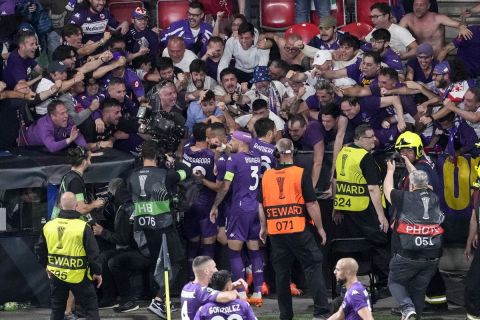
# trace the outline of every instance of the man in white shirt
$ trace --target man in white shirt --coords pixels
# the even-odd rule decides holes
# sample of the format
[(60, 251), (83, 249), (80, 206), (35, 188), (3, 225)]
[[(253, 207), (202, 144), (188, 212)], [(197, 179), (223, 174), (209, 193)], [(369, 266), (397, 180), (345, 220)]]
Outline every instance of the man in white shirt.
[(206, 62), (200, 59), (195, 59), (190, 65), (190, 76), (189, 81), (187, 87), (187, 92), (185, 98), (186, 102), (190, 102), (195, 100), (199, 100), (199, 97), (202, 91), (207, 90), (214, 90), (215, 86), (217, 85), (216, 81), (209, 76), (206, 75), (207, 71), (207, 67)]
[(252, 102), (252, 114), (244, 115), (237, 118), (234, 120), (239, 128), (248, 128), (250, 132), (254, 132), (254, 124), (258, 119), (263, 118), (268, 118), (274, 122), (276, 130), (276, 135), (275, 140), (282, 138), (282, 132), (285, 126), (285, 122), (278, 116), (274, 113), (272, 111), (268, 110), (268, 106), (266, 101), (262, 99), (258, 99)]
[(255, 35), (254, 27), (251, 23), (245, 22), (239, 26), (238, 33), (238, 38), (232, 37), (227, 40), (225, 47), (224, 53), (220, 61), (218, 68), (218, 80), (221, 71), (228, 67), (232, 58), (235, 58), (235, 67), (237, 78), (240, 83), (247, 82), (253, 77), (253, 71), (256, 66), (267, 66), (268, 64), (270, 50), (264, 50), (256, 48), (256, 43), (258, 39)]
[(390, 32), (391, 38), (390, 43), (390, 47), (399, 54), (402, 60), (408, 59), (415, 56), (416, 52), (416, 48), (418, 45), (412, 34), (405, 28), (391, 22), (392, 17), (391, 12), (391, 8), (388, 4), (377, 2), (371, 6), (370, 11), (371, 13), (370, 17), (375, 28), (365, 37), (365, 41), (370, 42), (372, 38), (372, 33), (378, 29), (386, 29)]
[(186, 49), (183, 39), (177, 36), (173, 36), (169, 38), (167, 48), (163, 49), (162, 57), (170, 57), (174, 64), (174, 66), (179, 68), (185, 72), (189, 72), (189, 68), (192, 61), (198, 58), (192, 51)]

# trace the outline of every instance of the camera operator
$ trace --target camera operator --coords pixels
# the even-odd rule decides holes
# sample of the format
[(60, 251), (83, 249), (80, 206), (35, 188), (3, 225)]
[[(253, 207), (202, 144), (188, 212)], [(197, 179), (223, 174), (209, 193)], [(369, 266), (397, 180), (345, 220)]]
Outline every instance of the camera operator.
[[(128, 180), (128, 186), (131, 193), (135, 209), (134, 214), (134, 236), (138, 246), (143, 254), (150, 258), (151, 263), (155, 267), (162, 243), (162, 234), (166, 235), (171, 265), (172, 281), (175, 281), (184, 259), (184, 255), (179, 236), (174, 224), (174, 218), (171, 208), (171, 195), (175, 188), (177, 183), (187, 178), (190, 174), (189, 168), (180, 161), (175, 161), (171, 156), (163, 154), (159, 145), (153, 141), (145, 141), (142, 147), (143, 166), (134, 170)], [(164, 283), (161, 278), (158, 282), (160, 289), (148, 308), (148, 310), (162, 318), (166, 319), (166, 309), (161, 297), (163, 297)]]
[(387, 163), (387, 173), (383, 184), (386, 199), (391, 203), (395, 210), (395, 214), (392, 218), (393, 222), (392, 249), (393, 256), (390, 262), (390, 269), (388, 281), (388, 286), (392, 295), (399, 304), (403, 319), (420, 319), (423, 309), (426, 289), (437, 268), (442, 251), (442, 239), (443, 229), (440, 225), (443, 220), (443, 214), (440, 208), (440, 200), (430, 188), (427, 173), (421, 170), (414, 170), (409, 175), (409, 191), (404, 191), (393, 189), (393, 177), (395, 169), (395, 161), (390, 159)]

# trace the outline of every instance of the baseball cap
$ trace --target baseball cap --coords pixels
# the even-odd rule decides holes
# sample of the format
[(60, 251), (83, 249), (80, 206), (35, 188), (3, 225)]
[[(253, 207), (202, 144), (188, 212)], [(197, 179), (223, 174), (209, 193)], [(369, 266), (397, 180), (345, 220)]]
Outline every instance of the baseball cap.
[(144, 7), (138, 7), (133, 11), (132, 16), (132, 18), (137, 19), (146, 19), (148, 18), (148, 14)]
[(327, 16), (320, 18), (319, 28), (324, 28), (335, 27), (337, 24), (337, 19), (333, 16)]
[(312, 65), (322, 65), (327, 61), (332, 60), (332, 55), (330, 51), (328, 50), (320, 50), (316, 52)]
[(66, 71), (67, 67), (63, 62), (57, 61), (53, 61), (48, 65), (47, 72), (50, 73), (58, 72), (62, 72)]
[(443, 61), (439, 63), (434, 67), (433, 73), (436, 74), (445, 74), (450, 73), (450, 71), (451, 69), (449, 64), (448, 61)]
[(423, 55), (432, 56), (434, 53), (433, 48), (430, 44), (426, 43), (421, 43), (416, 49), (416, 55)]

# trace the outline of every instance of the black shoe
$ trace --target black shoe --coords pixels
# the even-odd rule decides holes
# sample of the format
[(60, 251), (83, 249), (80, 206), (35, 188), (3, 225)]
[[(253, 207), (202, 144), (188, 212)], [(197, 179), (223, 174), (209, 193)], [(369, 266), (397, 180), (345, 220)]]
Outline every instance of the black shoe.
[(425, 303), (425, 308), (424, 306), (423, 312), (430, 313), (440, 313), (447, 312), (448, 310), (448, 303), (435, 304)]
[(139, 305), (133, 301), (128, 301), (124, 303), (119, 305), (118, 307), (113, 308), (114, 312), (124, 313), (132, 311), (139, 309)]

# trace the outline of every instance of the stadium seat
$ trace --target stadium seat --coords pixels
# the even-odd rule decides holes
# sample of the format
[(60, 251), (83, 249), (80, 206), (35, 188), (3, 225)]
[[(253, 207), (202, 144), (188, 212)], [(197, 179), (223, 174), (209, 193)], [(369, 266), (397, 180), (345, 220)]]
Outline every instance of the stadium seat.
[(381, 2), (382, 3), (390, 3), (390, 1), (386, 0), (356, 0), (355, 2), (356, 14), (356, 21), (358, 22), (367, 23), (371, 25), (372, 23), (370, 16), (370, 7), (375, 3)]
[(294, 24), (295, 24), (295, 7), (294, 0), (260, 0), (260, 27), (264, 29), (273, 30), (279, 30), (277, 31), (285, 30)]
[(222, 5), (219, 0), (200, 0), (198, 1), (204, 5), (205, 11), (206, 14), (210, 14), (216, 16), (217, 12), (224, 11), (227, 17), (233, 14), (233, 1), (226, 1), (226, 5)]
[(181, 0), (177, 1), (173, 0), (158, 0), (156, 12), (157, 12), (157, 26), (161, 29), (166, 29), (173, 22), (187, 18), (187, 14), (189, 5), (189, 0)]
[(372, 303), (375, 303), (375, 278), (373, 272), (373, 246), (364, 238), (338, 238), (332, 240), (330, 244), (330, 269), (332, 276), (331, 280), (332, 282), (332, 299), (337, 298), (337, 286), (336, 279), (333, 273), (333, 271), (338, 260), (342, 258), (350, 257), (355, 259), (359, 266), (357, 274), (359, 276), (369, 276), (369, 288)]
[(373, 30), (372, 26), (366, 23), (350, 23), (341, 28), (342, 31), (350, 33), (350, 34), (355, 36), (359, 39), (362, 39), (367, 35)]
[[(333, 10), (331, 10), (331, 15), (336, 17), (337, 19), (337, 26), (342, 26), (346, 23), (345, 22), (344, 0), (336, 0), (336, 3), (337, 9)], [(312, 10), (310, 14), (310, 22), (318, 26), (320, 21), (320, 20), (316, 12), (317, 11)]]
[(311, 23), (304, 23), (300, 24), (296, 24), (292, 26), (285, 31), (285, 37), (286, 37), (291, 34), (295, 34), (300, 35), (304, 43), (309, 43), (310, 40), (318, 34), (320, 33), (320, 32), (319, 28), (315, 25)]
[(108, 3), (108, 8), (111, 13), (116, 19), (118, 22), (128, 21), (129, 25), (131, 23), (131, 19), (132, 13), (137, 7), (143, 7), (143, 2), (134, 0), (126, 1), (121, 0), (119, 1), (115, 0), (117, 1), (112, 1)]

